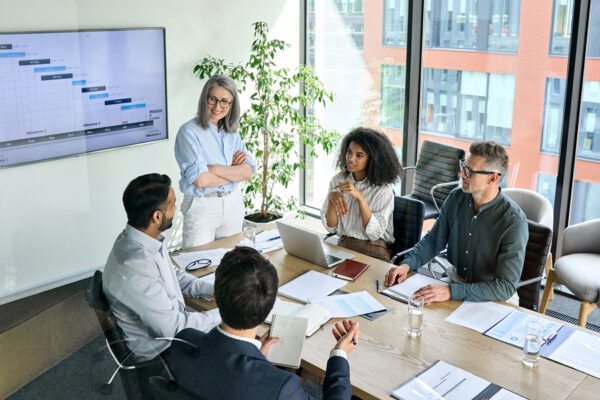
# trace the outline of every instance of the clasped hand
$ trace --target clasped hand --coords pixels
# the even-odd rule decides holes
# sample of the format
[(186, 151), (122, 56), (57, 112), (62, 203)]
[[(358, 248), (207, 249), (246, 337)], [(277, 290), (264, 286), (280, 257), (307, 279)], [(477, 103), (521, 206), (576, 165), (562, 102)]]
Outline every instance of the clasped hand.
[(348, 214), (348, 206), (344, 194), (348, 194), (349, 195), (356, 200), (360, 200), (363, 195), (351, 182), (347, 181), (345, 182), (340, 182), (334, 187), (335, 191), (331, 191), (329, 195), (329, 199), (330, 203), (334, 206), (338, 215), (345, 216)]

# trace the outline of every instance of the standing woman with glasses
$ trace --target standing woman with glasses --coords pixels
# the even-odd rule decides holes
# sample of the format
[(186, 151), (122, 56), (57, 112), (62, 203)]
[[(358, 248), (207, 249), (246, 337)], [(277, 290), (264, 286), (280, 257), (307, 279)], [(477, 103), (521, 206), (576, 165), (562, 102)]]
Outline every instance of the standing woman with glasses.
[(201, 93), (196, 117), (182, 125), (177, 134), (175, 145), (175, 156), (181, 171), (179, 186), (184, 197), (181, 209), (183, 216), (183, 247), (187, 248), (200, 245), (220, 238), (241, 232), (244, 214), (244, 209), (241, 192), (238, 183), (250, 179), (255, 169), (254, 161), (247, 152), (238, 132), (240, 112), (239, 100), (235, 83), (229, 76), (215, 75), (206, 82)]
[(389, 139), (383, 133), (367, 128), (356, 128), (343, 138), (337, 162), (340, 172), (332, 178), (329, 187), (329, 193), (321, 210), (321, 221), (329, 233), (337, 233), (340, 237), (337, 245), (389, 262), (390, 260), (389, 244), (394, 243), (393, 224), (394, 194), (391, 185), (400, 178), (402, 171), (401, 165)]

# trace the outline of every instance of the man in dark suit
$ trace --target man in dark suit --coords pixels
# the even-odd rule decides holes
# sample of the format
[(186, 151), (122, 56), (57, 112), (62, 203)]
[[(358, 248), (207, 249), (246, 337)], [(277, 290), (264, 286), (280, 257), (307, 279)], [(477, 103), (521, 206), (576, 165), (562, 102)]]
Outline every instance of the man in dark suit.
[[(223, 258), (215, 276), (215, 297), (223, 323), (207, 333), (192, 329), (183, 329), (172, 344), (169, 356), (169, 363), (179, 387), (200, 399), (308, 399), (312, 398), (304, 391), (298, 376), (273, 366), (265, 357), (271, 345), (277, 342), (278, 338), (269, 338), (267, 333), (259, 340), (255, 340), (258, 326), (264, 321), (274, 304), (278, 286), (278, 279), (276, 271), (272, 264), (255, 250), (247, 247), (238, 247), (226, 254)], [(354, 348), (359, 332), (358, 322), (342, 321), (332, 331), (337, 341), (328, 360), (323, 388), (325, 399), (350, 399), (352, 395), (349, 374), (349, 366), (346, 357)]]

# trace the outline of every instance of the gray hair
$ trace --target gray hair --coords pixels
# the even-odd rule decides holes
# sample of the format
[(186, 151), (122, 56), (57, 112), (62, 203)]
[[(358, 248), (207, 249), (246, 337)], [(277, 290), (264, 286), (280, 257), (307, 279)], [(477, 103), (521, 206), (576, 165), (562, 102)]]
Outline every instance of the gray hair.
[(213, 87), (222, 87), (228, 91), (232, 97), (232, 102), (228, 114), (220, 120), (218, 128), (223, 128), (226, 132), (231, 133), (237, 132), (239, 128), (240, 111), (239, 100), (236, 85), (231, 77), (224, 75), (214, 75), (205, 83), (200, 96), (198, 104), (197, 119), (199, 124), (205, 129), (209, 129), (208, 106), (208, 94)]
[(485, 159), (486, 169), (490, 171), (496, 172), (501, 174), (497, 183), (500, 184), (508, 171), (509, 158), (507, 152), (503, 146), (492, 141), (477, 141), (470, 144), (469, 153), (472, 155), (482, 157)]

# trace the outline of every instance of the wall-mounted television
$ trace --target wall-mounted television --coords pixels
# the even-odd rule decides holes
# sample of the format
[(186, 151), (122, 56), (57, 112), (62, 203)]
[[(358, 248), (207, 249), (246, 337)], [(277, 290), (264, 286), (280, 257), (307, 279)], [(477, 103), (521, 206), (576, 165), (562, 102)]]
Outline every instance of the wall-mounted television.
[(0, 168), (137, 144), (168, 139), (166, 89), (165, 28), (123, 29), (12, 33), (0, 33)]

